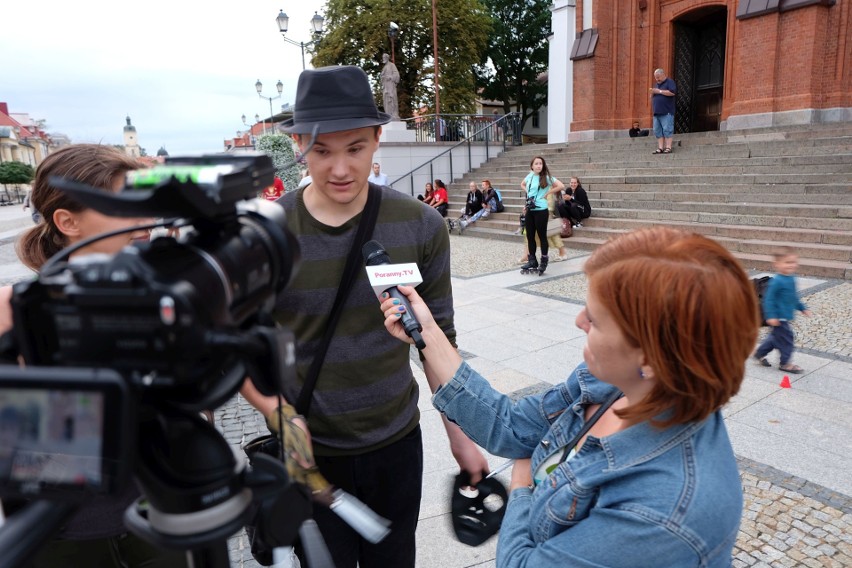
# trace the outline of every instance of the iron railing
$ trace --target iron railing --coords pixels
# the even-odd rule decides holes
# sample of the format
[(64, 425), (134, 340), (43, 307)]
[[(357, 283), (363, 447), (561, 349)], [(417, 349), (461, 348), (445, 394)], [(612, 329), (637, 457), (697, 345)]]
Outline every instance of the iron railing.
[(468, 139), (479, 142), (501, 143), (506, 142), (510, 145), (521, 145), (521, 113), (510, 113), (499, 117), (495, 116), (468, 114), (455, 114), (425, 115), (404, 120), (408, 129), (416, 131), (416, 142), (456, 142)]
[[(457, 142), (439, 154), (389, 183), (392, 188), (400, 182), (409, 181), (411, 196), (415, 195), (414, 179), (418, 172), (422, 176), (424, 168), (428, 168), (429, 173), (428, 178), (430, 182), (435, 179), (434, 162), (447, 156), (449, 163), (449, 184), (456, 178), (453, 157), (456, 150), (463, 146), (466, 148), (467, 169), (459, 168), (459, 177), (473, 170), (471, 150), (472, 143), (484, 145), (486, 162), (490, 157), (490, 147), (501, 147), (504, 152), (507, 146), (522, 144), (520, 113), (510, 113), (496, 119), (482, 115), (428, 115), (406, 120), (408, 128), (417, 131), (417, 142)], [(439, 136), (436, 141), (436, 130)]]

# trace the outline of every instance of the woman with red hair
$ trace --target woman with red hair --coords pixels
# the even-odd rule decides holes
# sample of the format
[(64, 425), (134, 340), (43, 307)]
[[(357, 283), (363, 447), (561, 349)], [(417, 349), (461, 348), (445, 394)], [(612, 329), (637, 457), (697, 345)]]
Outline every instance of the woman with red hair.
[[(583, 361), (563, 384), (516, 402), (500, 393), (466, 363), (444, 337), (413, 288), (401, 286), (423, 326), (424, 363), (441, 383), (432, 400), (435, 407), (490, 453), (515, 459), (508, 503), (497, 548), (497, 566), (606, 566), (610, 568), (673, 567), (729, 568), (742, 512), (742, 490), (735, 458), (720, 410), (739, 389), (759, 327), (757, 302), (751, 282), (737, 260), (723, 247), (705, 236), (659, 227), (641, 230), (612, 239), (596, 250), (584, 265), (589, 285), (586, 305), (575, 322), (587, 335)], [(385, 297), (382, 304), (387, 328), (394, 336), (409, 343), (398, 317), (403, 310), (397, 300)]]

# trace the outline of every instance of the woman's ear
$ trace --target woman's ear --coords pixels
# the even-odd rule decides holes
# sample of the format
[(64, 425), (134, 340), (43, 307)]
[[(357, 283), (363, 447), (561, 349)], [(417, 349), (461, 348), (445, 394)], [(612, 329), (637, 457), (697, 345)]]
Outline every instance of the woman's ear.
[(645, 361), (643, 356), (643, 361), (641, 366), (639, 368), (639, 373), (640, 377), (644, 380), (655, 379), (655, 374), (653, 368)]
[(53, 220), (54, 224), (61, 233), (70, 239), (77, 239), (80, 237), (81, 231), (79, 224), (79, 219), (77, 214), (66, 209), (57, 209), (53, 214)]

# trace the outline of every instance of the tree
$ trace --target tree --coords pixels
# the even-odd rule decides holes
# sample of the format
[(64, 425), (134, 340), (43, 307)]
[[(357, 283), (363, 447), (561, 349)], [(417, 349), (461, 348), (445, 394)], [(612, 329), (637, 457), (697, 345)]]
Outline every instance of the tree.
[(12, 184), (16, 185), (23, 184), (28, 184), (34, 179), (34, 169), (30, 165), (17, 161), (11, 161), (9, 162), (0, 163), (0, 185)]
[[(317, 66), (342, 64), (360, 66), (373, 81), (377, 104), (382, 104), (378, 88), (382, 53), (390, 53), (390, 41), (387, 34), (389, 24), (392, 20), (401, 27), (395, 46), (395, 61), (401, 77), (398, 87), (400, 116), (409, 117), (422, 105), (434, 107), (432, 21), (431, 0), (375, 0), (367, 5), (361, 0), (328, 0), (326, 15), (327, 30), (315, 51), (313, 63)], [(470, 113), (474, 110), (475, 88), (474, 65), (483, 61), (482, 54), (487, 44), (491, 22), (482, 0), (438, 0), (438, 15), (441, 113)]]
[(550, 0), (483, 0), (489, 9), (493, 22), (493, 27), (485, 53), (486, 63), (477, 67), (477, 85), (482, 88), (482, 96), (487, 99), (503, 101), (505, 113), (516, 111), (522, 113), (522, 126), (536, 111), (547, 103), (547, 85), (539, 80), (539, 76), (547, 70), (549, 51), (547, 38), (550, 33)]
[(300, 179), (299, 167), (295, 162), (295, 154), (293, 148), (293, 140), (285, 134), (274, 133), (262, 135), (257, 138), (256, 146), (258, 150), (264, 152), (272, 159), (275, 170), (275, 175), (281, 179), (286, 190), (293, 190), (298, 186)]

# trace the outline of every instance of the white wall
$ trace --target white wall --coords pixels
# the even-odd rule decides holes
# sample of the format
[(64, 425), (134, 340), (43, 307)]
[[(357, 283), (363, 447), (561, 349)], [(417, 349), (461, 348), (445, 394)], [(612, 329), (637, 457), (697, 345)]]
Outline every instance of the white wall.
[(548, 86), (548, 102), (547, 125), (548, 143), (567, 143), (570, 130), (570, 124), (573, 118), (573, 76), (572, 63), (569, 58), (576, 32), (575, 10), (576, 6), (575, 0), (555, 0), (551, 6), (551, 28), (552, 34), (549, 40)]
[[(452, 151), (452, 176), (450, 164), (450, 154), (446, 154), (433, 163), (418, 170), (413, 176), (413, 189), (411, 180), (402, 180), (393, 186), (397, 191), (414, 196), (423, 193), (425, 183), (439, 178), (447, 185), (460, 178), (467, 172), (478, 167), (486, 161), (486, 146), (481, 143), (471, 143), (469, 157), (467, 144), (460, 145)], [(454, 143), (382, 143), (374, 155), (373, 162), (378, 162), (381, 166), (381, 171), (386, 174), (391, 182), (452, 147)], [(488, 145), (488, 158), (495, 158), (502, 150), (502, 145)]]

